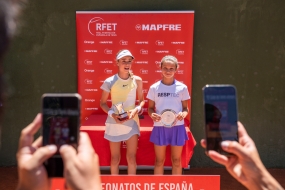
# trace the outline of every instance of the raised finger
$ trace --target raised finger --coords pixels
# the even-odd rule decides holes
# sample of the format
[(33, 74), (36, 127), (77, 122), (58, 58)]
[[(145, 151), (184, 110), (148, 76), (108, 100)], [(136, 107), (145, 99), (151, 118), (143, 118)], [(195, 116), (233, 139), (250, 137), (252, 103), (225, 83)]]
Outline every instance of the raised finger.
[(19, 142), (19, 149), (23, 148), (21, 147), (29, 146), (31, 145), (34, 139), (34, 134), (38, 131), (41, 126), (42, 119), (42, 115), (41, 114), (37, 114), (37, 115), (31, 124), (30, 124), (25, 128), (22, 130)]
[(64, 167), (69, 169), (69, 170), (74, 167), (74, 160), (76, 160), (76, 153), (77, 155), (75, 148), (69, 145), (65, 144), (60, 147), (59, 151), (62, 157), (64, 165)]
[(208, 151), (208, 156), (213, 160), (218, 163), (225, 166), (229, 164), (228, 163), (229, 160), (227, 156), (219, 154), (218, 152), (211, 150)]
[(90, 139), (87, 133), (83, 132), (80, 132), (80, 136), (78, 149), (78, 153), (79, 155), (86, 154), (90, 155), (90, 153), (94, 153), (95, 151), (93, 147)]
[(42, 146), (42, 139), (43, 141), (42, 136), (41, 136), (39, 137), (33, 142), (32, 146), (37, 149), (38, 148)]
[(235, 155), (240, 158), (246, 157), (247, 152), (246, 151), (242, 145), (235, 141), (223, 141), (221, 144), (222, 149), (226, 151)]

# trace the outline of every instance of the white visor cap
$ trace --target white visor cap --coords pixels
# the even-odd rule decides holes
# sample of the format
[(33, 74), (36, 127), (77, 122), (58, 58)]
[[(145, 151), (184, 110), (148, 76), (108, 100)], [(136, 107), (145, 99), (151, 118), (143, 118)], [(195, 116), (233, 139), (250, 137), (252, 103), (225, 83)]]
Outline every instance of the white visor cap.
[(118, 60), (123, 57), (127, 56), (131, 56), (134, 60), (134, 57), (129, 50), (123, 50), (117, 55), (116, 60)]

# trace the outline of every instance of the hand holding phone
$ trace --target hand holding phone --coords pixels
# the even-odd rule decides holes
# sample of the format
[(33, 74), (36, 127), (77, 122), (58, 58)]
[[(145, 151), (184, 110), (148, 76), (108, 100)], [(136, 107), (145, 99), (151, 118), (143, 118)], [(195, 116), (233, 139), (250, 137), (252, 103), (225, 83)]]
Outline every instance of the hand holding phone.
[(227, 140), (234, 141), (238, 141), (238, 129), (237, 124), (238, 118), (237, 113), (237, 97), (236, 88), (232, 85), (206, 85), (203, 89), (204, 108), (205, 122), (206, 150), (214, 150), (220, 153), (226, 155), (230, 154), (226, 152), (221, 148), (221, 142)]
[[(43, 142), (43, 146), (47, 145), (52, 144), (56, 145), (58, 150), (62, 144), (67, 144), (71, 145), (76, 149), (78, 145), (78, 138), (80, 123), (80, 115), (81, 95), (74, 93), (76, 94), (44, 94), (42, 97), (42, 128)], [(63, 162), (60, 154), (57, 150), (56, 154), (44, 162), (44, 165), (47, 171), (49, 177), (63, 177)]]

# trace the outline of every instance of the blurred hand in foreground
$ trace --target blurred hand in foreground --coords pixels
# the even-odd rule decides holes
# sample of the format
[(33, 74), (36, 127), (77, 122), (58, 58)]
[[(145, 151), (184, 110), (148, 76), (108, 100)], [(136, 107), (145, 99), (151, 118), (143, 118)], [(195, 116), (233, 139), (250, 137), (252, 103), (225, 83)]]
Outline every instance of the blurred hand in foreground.
[[(223, 141), (220, 146), (226, 151), (234, 155), (228, 157), (224, 155), (222, 155), (217, 152), (212, 150), (208, 151), (207, 155), (213, 160), (218, 163), (224, 165), (229, 173), (238, 181), (246, 187), (251, 190), (260, 189), (272, 189), (279, 190), (283, 189), (279, 183), (272, 177), (263, 164), (260, 158), (256, 147), (254, 142), (251, 138), (247, 133), (242, 123), (238, 122), (238, 127), (239, 143), (234, 141)], [(201, 139), (201, 146), (206, 149), (206, 143), (205, 139)]]
[(72, 189), (97, 190), (102, 190), (101, 183), (99, 164), (99, 159), (93, 148), (88, 134), (84, 132), (80, 132), (79, 145), (76, 153), (75, 148), (70, 145), (62, 145), (60, 149), (60, 153), (62, 157), (64, 164), (64, 175), (68, 188)]

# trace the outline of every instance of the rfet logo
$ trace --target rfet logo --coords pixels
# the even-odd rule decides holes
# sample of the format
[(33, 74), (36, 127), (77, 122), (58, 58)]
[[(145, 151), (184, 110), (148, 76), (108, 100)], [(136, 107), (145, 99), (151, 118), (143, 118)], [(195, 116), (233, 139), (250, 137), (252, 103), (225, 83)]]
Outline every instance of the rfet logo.
[(184, 55), (184, 50), (177, 49), (176, 52), (177, 55)]
[(106, 49), (104, 51), (105, 54), (112, 54), (112, 50)]
[(140, 54), (146, 55), (147, 53), (148, 55), (148, 50), (142, 49), (140, 50)]
[(143, 74), (148, 74), (148, 70), (142, 69), (140, 69), (140, 73)]
[(91, 19), (88, 24), (88, 30), (90, 34), (95, 36), (95, 33), (98, 31), (115, 31), (117, 26), (117, 23), (103, 22), (104, 20), (100, 17), (95, 17)]
[(90, 84), (88, 85), (93, 84), (93, 80), (87, 79), (85, 79), (84, 82), (86, 84)]
[(128, 41), (122, 40), (120, 40), (120, 45), (128, 45)]
[(103, 71), (107, 74), (112, 74), (112, 70), (111, 70), (107, 68)]
[(91, 60), (86, 59), (84, 62), (84, 64), (89, 65), (93, 65), (93, 61)]
[(155, 44), (156, 42), (156, 45), (161, 46), (165, 45), (164, 44), (164, 41), (156, 40)]

